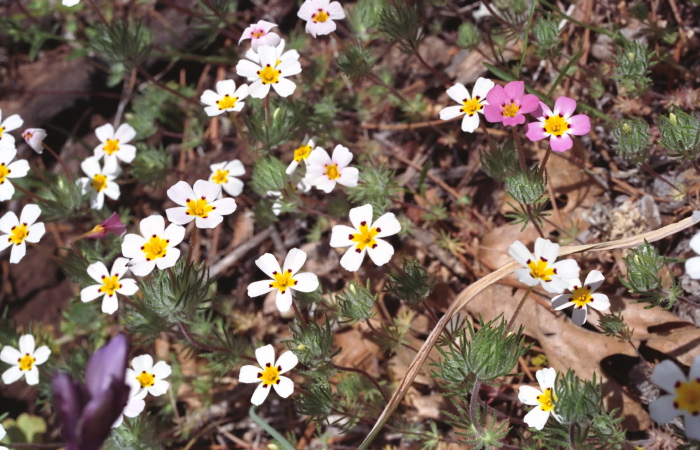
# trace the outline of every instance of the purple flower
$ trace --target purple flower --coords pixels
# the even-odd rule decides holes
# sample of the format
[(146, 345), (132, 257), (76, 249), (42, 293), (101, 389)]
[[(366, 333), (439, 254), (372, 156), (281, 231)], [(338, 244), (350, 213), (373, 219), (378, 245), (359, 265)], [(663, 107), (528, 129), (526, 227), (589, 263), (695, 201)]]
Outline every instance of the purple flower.
[(54, 400), (54, 407), (63, 422), (63, 439), (68, 450), (97, 450), (108, 437), (113, 423), (118, 419), (127, 404), (130, 388), (125, 382), (128, 346), (125, 335), (118, 335), (91, 356), (86, 367), (85, 385), (65, 373), (54, 374), (51, 383)]
[(572, 117), (572, 113), (575, 111), (577, 103), (572, 99), (561, 95), (556, 101), (552, 110), (545, 104), (541, 102), (539, 109), (535, 115), (538, 121), (529, 123), (526, 135), (531, 141), (538, 141), (550, 136), (550, 144), (553, 151), (562, 152), (570, 149), (573, 145), (573, 141), (569, 135), (582, 135), (587, 134), (590, 130), (590, 120), (587, 115), (581, 114)]
[(111, 233), (121, 237), (125, 235), (126, 231), (126, 227), (120, 220), (119, 213), (114, 212), (111, 216), (100, 224), (96, 225), (92, 230), (84, 236), (88, 238), (103, 238), (109, 233)]
[(525, 121), (525, 114), (533, 112), (537, 109), (539, 102), (538, 98), (534, 95), (530, 94), (524, 95), (524, 81), (515, 81), (508, 83), (504, 88), (497, 84), (490, 90), (486, 97), (488, 105), (484, 106), (484, 117), (490, 122), (502, 122), (504, 126), (511, 126), (523, 124)]

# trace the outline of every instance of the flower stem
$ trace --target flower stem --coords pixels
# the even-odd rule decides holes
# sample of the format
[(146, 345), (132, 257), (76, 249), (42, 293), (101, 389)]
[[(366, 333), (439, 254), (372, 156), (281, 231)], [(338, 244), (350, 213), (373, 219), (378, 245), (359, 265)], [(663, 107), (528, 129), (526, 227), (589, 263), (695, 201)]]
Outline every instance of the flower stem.
[(544, 157), (541, 163), (540, 170), (540, 176), (544, 176), (544, 173), (548, 159), (551, 153), (551, 146), (548, 146)]
[(254, 161), (258, 161), (258, 155), (251, 148), (247, 138), (243, 131), (243, 129), (238, 117), (238, 115), (234, 112), (230, 112), (229, 116), (246, 150), (251, 156)]
[(364, 375), (376, 388), (380, 393), (386, 402), (389, 402), (390, 400), (389, 396), (386, 394), (377, 380), (365, 371), (357, 368), (340, 366), (334, 363), (331, 363), (334, 368), (338, 370), (348, 372), (352, 372)]
[(519, 161), (521, 169), (525, 172), (527, 170), (527, 166), (523, 147), (520, 138), (519, 134), (517, 132), (515, 127), (511, 127), (512, 132), (516, 145), (519, 157)]
[(269, 128), (271, 124), (270, 105), (270, 96), (269, 94), (264, 98), (263, 103), (263, 107), (265, 114), (266, 123), (268, 128)]
[(73, 183), (73, 179), (69, 169), (61, 157), (49, 146), (44, 142), (42, 142), (43, 147), (54, 157), (61, 166), (66, 174), (66, 176), (68, 180), (71, 184)]
[(292, 304), (293, 308), (296, 316), (301, 323), (302, 323), (304, 328), (308, 327), (307, 326), (307, 322), (306, 317), (302, 314), (295, 301), (293, 299)]
[(9, 180), (15, 188), (24, 194), (28, 197), (35, 201), (45, 203), (50, 203), (48, 201), (40, 197), (24, 188), (13, 181)]
[(288, 441), (279, 433), (260, 417), (255, 413), (256, 406), (251, 406), (249, 413), (250, 418), (257, 424), (261, 427), (277, 441), (283, 450), (295, 450), (295, 447)]
[(479, 124), (482, 129), (485, 136), (487, 140), (489, 146), (492, 152), (496, 153), (498, 150), (493, 139), (490, 134), (484, 120), (479, 120)]
[(479, 434), (479, 435), (483, 434), (483, 429), (477, 417), (477, 406), (479, 399), (478, 399), (481, 383), (481, 379), (475, 378), (474, 384), (471, 395), (469, 406), (469, 413), (471, 424), (474, 428)]
[(533, 286), (529, 286), (518, 305), (513, 315), (509, 321), (505, 331), (506, 336), (510, 332), (521, 309), (525, 301), (530, 295), (534, 288)]
[(449, 79), (448, 79), (425, 61), (421, 55), (417, 47), (415, 49), (415, 55), (422, 65), (423, 65), (436, 77), (444, 84), (448, 87), (451, 83)]

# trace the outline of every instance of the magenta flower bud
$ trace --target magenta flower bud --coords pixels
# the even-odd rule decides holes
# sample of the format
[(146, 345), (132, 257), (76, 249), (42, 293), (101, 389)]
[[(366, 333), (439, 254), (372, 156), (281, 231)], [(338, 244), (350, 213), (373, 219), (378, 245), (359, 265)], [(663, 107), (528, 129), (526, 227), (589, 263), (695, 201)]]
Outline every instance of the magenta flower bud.
[(118, 213), (114, 212), (111, 216), (100, 224), (96, 225), (85, 237), (90, 238), (97, 239), (105, 237), (109, 233), (111, 233), (121, 237), (126, 234), (126, 226), (121, 221)]
[(43, 142), (47, 135), (46, 131), (44, 129), (36, 128), (27, 128), (22, 134), (22, 136), (26, 142), (33, 150), (39, 154), (43, 154)]

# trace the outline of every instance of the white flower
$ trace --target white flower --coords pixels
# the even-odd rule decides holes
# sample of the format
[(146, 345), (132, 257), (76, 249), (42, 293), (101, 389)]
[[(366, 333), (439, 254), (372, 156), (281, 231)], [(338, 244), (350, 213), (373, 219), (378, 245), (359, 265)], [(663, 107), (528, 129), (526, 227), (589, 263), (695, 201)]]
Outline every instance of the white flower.
[[(696, 256), (688, 259), (685, 263), (685, 270), (688, 275), (691, 279), (700, 279), (700, 256)], [(689, 243), (690, 248), (697, 254), (700, 254), (700, 232), (697, 232), (691, 239)]]
[(92, 209), (101, 209), (104, 204), (104, 197), (106, 196), (114, 200), (118, 199), (120, 195), (120, 187), (115, 181), (121, 171), (115, 158), (105, 159), (104, 168), (100, 167), (99, 161), (99, 157), (93, 156), (85, 159), (81, 164), (81, 168), (88, 177), (78, 178), (77, 183), (82, 189), (83, 193), (91, 192), (90, 205)]
[(222, 189), (220, 185), (203, 180), (197, 180), (192, 188), (188, 183), (181, 181), (172, 186), (167, 192), (168, 197), (177, 204), (183, 206), (166, 209), (168, 220), (179, 225), (183, 225), (195, 220), (196, 228), (214, 228), (223, 221), (223, 216), (233, 213), (236, 209), (236, 201), (232, 198), (220, 198)]
[(127, 296), (133, 295), (138, 289), (136, 282), (132, 279), (121, 279), (128, 270), (127, 264), (129, 263), (128, 258), (116, 258), (110, 273), (102, 262), (97, 262), (88, 266), (87, 271), (88, 275), (100, 284), (88, 286), (81, 290), (80, 296), (82, 302), (89, 302), (94, 300), (104, 294), (102, 304), (102, 312), (109, 314), (113, 314), (118, 308), (117, 293)]
[(344, 225), (337, 225), (333, 227), (330, 243), (330, 247), (350, 247), (341, 259), (340, 263), (342, 267), (351, 272), (357, 271), (362, 263), (367, 252), (373, 262), (379, 266), (386, 264), (394, 254), (394, 248), (387, 242), (380, 238), (390, 236), (399, 232), (401, 228), (400, 224), (393, 213), (387, 213), (378, 218), (376, 222), (372, 223), (373, 215), (372, 205), (368, 204), (350, 210), (349, 215), (352, 227)]
[(117, 420), (112, 424), (112, 428), (119, 427), (123, 422), (123, 417), (126, 416), (130, 418), (137, 417), (145, 408), (145, 401), (144, 399), (149, 392), (145, 389), (141, 389), (141, 385), (138, 379), (133, 376), (129, 376), (129, 369), (127, 369), (127, 375), (125, 378), (125, 383), (130, 387), (129, 397), (127, 403)]
[(525, 385), (519, 388), (518, 399), (524, 404), (537, 407), (532, 410), (524, 417), (524, 421), (531, 427), (542, 430), (548, 419), (551, 413), (558, 421), (559, 419), (554, 411), (553, 398), (553, 390), (556, 377), (556, 371), (552, 368), (546, 368), (536, 372), (536, 377), (540, 386), (539, 390), (533, 387)]
[(21, 134), (27, 144), (36, 152), (39, 154), (42, 154), (44, 149), (43, 146), (43, 142), (47, 135), (46, 131), (44, 129), (34, 128), (28, 128)]
[(0, 109), (0, 148), (15, 148), (15, 137), (8, 133), (22, 126), (23, 122), (21, 118), (18, 114), (14, 114), (8, 117), (2, 122), (2, 112)]
[(268, 95), (271, 87), (282, 97), (286, 97), (292, 94), (296, 88), (296, 84), (285, 78), (301, 72), (301, 66), (298, 60), (298, 53), (287, 58), (282, 59), (278, 58), (278, 50), (274, 47), (264, 45), (259, 47), (257, 54), (258, 63), (247, 59), (241, 59), (236, 66), (236, 70), (239, 76), (245, 76), (251, 83), (249, 90), (250, 96), (254, 98), (263, 98)]
[(293, 173), (299, 165), (302, 160), (308, 165), (308, 158), (312, 152), (314, 145), (314, 140), (309, 140), (306, 144), (299, 147), (295, 149), (293, 159), (289, 165), (286, 170), (286, 174), (289, 175)]
[(118, 159), (125, 163), (131, 163), (135, 157), (136, 147), (127, 143), (136, 137), (136, 131), (128, 124), (125, 123), (120, 125), (116, 132), (111, 124), (106, 124), (99, 127), (94, 131), (100, 143), (94, 150), (94, 156), (98, 158), (105, 157), (105, 161), (112, 159)]
[[(5, 437), (6, 433), (6, 432), (3, 426), (0, 423), (0, 440), (1, 440)], [(1, 446), (0, 445), (0, 450), (9, 450), (7, 447)]]
[(458, 83), (447, 90), (447, 95), (461, 105), (443, 108), (440, 112), (440, 119), (447, 120), (463, 115), (462, 126), (463, 131), (471, 133), (479, 126), (479, 113), (483, 114), (483, 107), (489, 103), (486, 100), (486, 96), (490, 90), (494, 87), (495, 83), (489, 79), (479, 77), (476, 82), (473, 91), (473, 96), (471, 96), (463, 84)]
[(283, 398), (289, 397), (294, 391), (294, 383), (290, 378), (280, 375), (294, 368), (298, 363), (298, 359), (296, 355), (290, 351), (283, 353), (275, 363), (275, 352), (272, 345), (268, 345), (256, 349), (256, 358), (260, 367), (249, 365), (243, 366), (240, 371), (238, 381), (244, 383), (261, 383), (256, 389), (251, 399), (251, 403), (257, 406), (261, 405), (270, 393), (270, 386), (273, 386), (279, 396)]
[(306, 0), (299, 9), (297, 16), (303, 20), (307, 21), (305, 29), (307, 33), (311, 34), (315, 38), (319, 35), (328, 35), (336, 30), (335, 20), (345, 19), (345, 14), (343, 9), (339, 2), (327, 0)]
[[(300, 56), (298, 52), (293, 49), (286, 51), (285, 50), (286, 41), (283, 39), (275, 46), (276, 59), (279, 63), (287, 60), (298, 61)], [(250, 48), (245, 54), (245, 58), (246, 58), (260, 65), (260, 59), (257, 52)]]
[(0, 148), (0, 201), (10, 200), (15, 192), (15, 188), (9, 178), (20, 178), (25, 176), (29, 170), (29, 163), (25, 160), (19, 160), (12, 162), (18, 151), (13, 147), (9, 147), (7, 148)]
[(24, 375), (28, 385), (36, 385), (39, 381), (39, 371), (37, 366), (46, 362), (51, 352), (49, 348), (44, 345), (35, 350), (35, 338), (30, 334), (19, 337), (19, 350), (9, 346), (5, 345), (0, 353), (0, 360), (13, 366), (5, 371), (2, 375), (2, 379), (5, 384), (11, 384), (18, 380)]
[(607, 310), (610, 306), (610, 302), (606, 294), (594, 294), (593, 292), (599, 288), (605, 280), (601, 272), (597, 270), (592, 270), (587, 276), (583, 285), (577, 280), (573, 281), (568, 289), (573, 293), (569, 294), (564, 294), (556, 296), (552, 299), (552, 307), (556, 310), (564, 309), (570, 306), (575, 306), (572, 315), (572, 320), (576, 325), (581, 326), (587, 321), (587, 310), (586, 305), (600, 311)]
[(349, 149), (341, 145), (337, 145), (334, 150), (332, 157), (322, 147), (317, 147), (309, 154), (307, 162), (306, 181), (313, 186), (327, 193), (331, 192), (335, 187), (337, 183), (347, 187), (352, 187), (357, 186), (359, 175), (358, 169), (353, 167), (347, 167), (354, 157)]
[(665, 360), (656, 365), (651, 376), (652, 381), (669, 394), (660, 396), (649, 405), (649, 412), (652, 419), (659, 424), (664, 424), (680, 415), (684, 416), (685, 431), (686, 437), (696, 440), (700, 440), (700, 356), (697, 356), (693, 359), (687, 379), (680, 368), (670, 360)]
[(220, 185), (226, 193), (234, 197), (239, 195), (243, 191), (244, 183), (238, 178), (245, 174), (245, 169), (240, 160), (237, 159), (229, 162), (223, 162), (210, 165), (210, 169), (212, 172), (209, 181)]
[(130, 378), (134, 379), (139, 383), (140, 389), (136, 395), (143, 394), (145, 397), (144, 391), (154, 396), (159, 396), (164, 394), (168, 390), (170, 383), (164, 380), (172, 373), (171, 367), (165, 361), (160, 361), (154, 365), (152, 356), (145, 354), (136, 357), (132, 359), (131, 365), (133, 369), (127, 367), (126, 378)]
[(181, 253), (176, 247), (183, 239), (185, 234), (185, 228), (176, 224), (170, 224), (166, 230), (164, 218), (159, 215), (154, 215), (140, 221), (140, 230), (143, 236), (132, 234), (125, 235), (122, 245), (122, 251), (124, 256), (131, 259), (130, 269), (134, 275), (141, 276), (147, 275), (157, 266), (161, 270), (174, 266)]
[(534, 255), (530, 253), (525, 245), (517, 241), (510, 246), (509, 253), (523, 268), (514, 270), (520, 281), (529, 286), (536, 286), (539, 282), (547, 292), (560, 294), (569, 286), (569, 280), (576, 279), (578, 282), (579, 274), (579, 267), (576, 261), (571, 259), (554, 262), (558, 256), (560, 246), (546, 239), (537, 238), (534, 248)]
[(76, 5), (81, 2), (79, 1), (81, 0), (62, 0), (63, 7), (64, 6), (66, 6), (71, 7)]
[(255, 261), (256, 265), (272, 279), (254, 282), (248, 285), (248, 295), (253, 298), (267, 293), (273, 290), (277, 290), (276, 299), (276, 304), (280, 312), (285, 312), (289, 310), (292, 304), (292, 290), (303, 292), (313, 292), (318, 288), (319, 282), (316, 275), (308, 272), (302, 273), (297, 273), (306, 261), (307, 256), (304, 251), (296, 248), (290, 250), (286, 257), (282, 269), (275, 257), (270, 252), (263, 255)]
[(253, 51), (256, 51), (261, 45), (274, 46), (278, 45), (280, 41), (280, 37), (275, 33), (269, 31), (278, 25), (264, 20), (260, 20), (257, 24), (252, 24), (244, 30), (239, 42), (239, 46), (244, 39), (251, 39), (251, 47)]
[(243, 84), (237, 89), (234, 81), (230, 79), (217, 82), (216, 87), (216, 92), (209, 90), (205, 90), (199, 100), (206, 105), (205, 111), (208, 116), (216, 116), (228, 111), (232, 111), (236, 112), (241, 111), (244, 106), (244, 102), (242, 100), (248, 96), (248, 85)]
[(37, 205), (29, 204), (23, 208), (19, 220), (14, 212), (7, 212), (0, 220), (0, 232), (5, 233), (4, 235), (0, 235), (0, 252), (12, 244), (10, 259), (10, 263), (18, 263), (24, 256), (26, 252), (26, 242), (37, 243), (45, 233), (45, 228), (43, 223), (35, 223), (41, 212), (40, 208)]

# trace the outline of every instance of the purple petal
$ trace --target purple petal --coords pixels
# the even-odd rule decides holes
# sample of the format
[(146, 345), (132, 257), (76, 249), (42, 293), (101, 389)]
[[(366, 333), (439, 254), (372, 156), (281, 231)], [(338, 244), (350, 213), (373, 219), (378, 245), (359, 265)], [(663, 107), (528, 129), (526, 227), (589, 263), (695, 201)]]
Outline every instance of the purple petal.
[(574, 116), (569, 119), (569, 133), (576, 135), (583, 135), (587, 134), (590, 130), (590, 118), (586, 115), (581, 114)]
[(527, 125), (527, 130), (526, 134), (527, 138), (534, 142), (534, 141), (538, 141), (543, 139), (548, 136), (544, 131), (543, 126), (541, 122), (532, 122)]
[(553, 151), (559, 152), (563, 152), (572, 148), (573, 142), (570, 136), (566, 134), (558, 137), (552, 136), (550, 140), (550, 144)]
[(52, 375), (51, 386), (53, 393), (53, 398), (54, 408), (57, 412), (63, 424), (62, 429), (63, 438), (67, 445), (78, 446), (77, 425), (80, 420), (84, 405), (87, 401), (87, 395), (84, 391), (83, 387), (66, 373), (60, 373)]
[(78, 431), (80, 439), (80, 450), (98, 450), (108, 437), (111, 431), (111, 426), (121, 414), (127, 404), (130, 388), (124, 383), (122, 378), (122, 381), (113, 380), (108, 389), (98, 396), (93, 397), (84, 409), (81, 423)]
[(524, 93), (524, 81), (514, 81), (507, 84), (504, 89), (505, 97), (508, 99), (516, 100), (521, 98)]
[[(126, 336), (120, 334), (113, 338), (110, 342), (99, 349), (91, 356), (88, 362), (86, 370), (86, 386), (91, 396), (98, 397), (103, 394), (112, 387), (114, 381), (125, 386), (128, 394), (128, 387), (124, 382), (125, 373), (127, 366), (127, 360), (128, 344)], [(110, 424), (116, 419), (116, 416)]]
[(575, 110), (577, 105), (576, 101), (570, 98), (564, 96), (560, 96), (556, 101), (554, 107), (554, 111), (553, 109), (554, 114), (560, 114), (568, 118)]
[(524, 114), (533, 112), (540, 106), (540, 102), (537, 96), (531, 94), (527, 94), (520, 99), (520, 113)]

